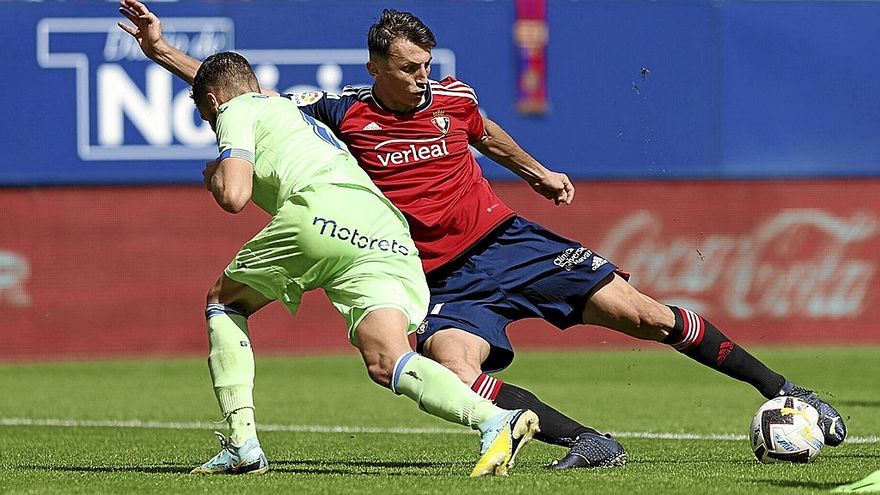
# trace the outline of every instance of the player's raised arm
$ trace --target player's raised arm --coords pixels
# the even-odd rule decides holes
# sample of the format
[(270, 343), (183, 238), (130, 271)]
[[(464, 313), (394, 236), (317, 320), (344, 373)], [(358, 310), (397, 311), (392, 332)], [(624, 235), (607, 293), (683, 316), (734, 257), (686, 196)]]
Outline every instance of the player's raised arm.
[(496, 123), (483, 116), (484, 133), (481, 140), (471, 144), (480, 152), (494, 161), (507, 168), (529, 183), (534, 190), (548, 199), (554, 200), (556, 204), (570, 204), (574, 197), (575, 189), (567, 175), (549, 170), (520, 147), (507, 132)]
[[(130, 21), (131, 25), (124, 22), (116, 23), (120, 28), (134, 37), (144, 54), (150, 59), (191, 85), (201, 63), (199, 60), (193, 58), (166, 42), (164, 38), (160, 19), (141, 2), (134, 0), (120, 0), (119, 12)], [(262, 89), (262, 93), (271, 96), (278, 96), (277, 92), (270, 90)]]
[(166, 42), (164, 38), (160, 19), (142, 3), (136, 0), (120, 0), (119, 12), (130, 21), (131, 25), (124, 22), (117, 22), (118, 26), (136, 39), (141, 49), (146, 56), (191, 85), (201, 62), (189, 56)]

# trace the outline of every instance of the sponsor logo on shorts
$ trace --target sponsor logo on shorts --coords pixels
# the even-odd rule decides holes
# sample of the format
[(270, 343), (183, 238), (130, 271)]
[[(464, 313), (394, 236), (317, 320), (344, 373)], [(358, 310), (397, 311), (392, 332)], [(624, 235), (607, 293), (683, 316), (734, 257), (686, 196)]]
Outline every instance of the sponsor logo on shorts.
[(592, 251), (582, 247), (576, 248), (578, 249), (572, 248), (567, 249), (554, 259), (554, 264), (563, 268), (567, 271), (571, 271), (573, 267), (585, 261), (593, 255)]
[(364, 235), (356, 228), (352, 228), (341, 226), (334, 220), (315, 216), (313, 220), (313, 226), (317, 227), (320, 226), (320, 235), (348, 242), (353, 246), (360, 249), (369, 250), (389, 251), (392, 253), (407, 256), (412, 252), (409, 247), (399, 242), (395, 239), (390, 240), (374, 238)]

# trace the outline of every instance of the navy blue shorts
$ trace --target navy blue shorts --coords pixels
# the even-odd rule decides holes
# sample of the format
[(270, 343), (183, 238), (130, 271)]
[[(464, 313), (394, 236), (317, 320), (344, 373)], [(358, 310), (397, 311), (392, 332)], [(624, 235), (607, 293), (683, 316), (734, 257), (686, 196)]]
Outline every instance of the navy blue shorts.
[(597, 285), (618, 269), (615, 265), (578, 243), (555, 234), (539, 225), (519, 217), (514, 217), (449, 265), (429, 274), (428, 281), (431, 297), (426, 320), (416, 333), (419, 352), (424, 342), (437, 331), (447, 328), (457, 328), (484, 338), (491, 346), (490, 355), (481, 367), (485, 372), (501, 371), (512, 362), (514, 353), (506, 332), (507, 324), (525, 318), (541, 318), (561, 329), (582, 323), (582, 312), (588, 296)]

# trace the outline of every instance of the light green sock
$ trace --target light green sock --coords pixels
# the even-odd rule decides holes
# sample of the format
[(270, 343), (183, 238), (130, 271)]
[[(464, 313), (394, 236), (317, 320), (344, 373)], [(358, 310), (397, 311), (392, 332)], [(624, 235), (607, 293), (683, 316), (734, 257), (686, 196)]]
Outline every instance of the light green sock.
[(479, 424), (488, 419), (505, 411), (478, 395), (458, 379), (454, 373), (436, 362), (413, 352), (403, 355), (397, 361), (392, 379), (392, 391), (406, 396), (416, 401), (421, 409), (433, 415), (449, 421), (477, 429)]
[(210, 348), (208, 361), (215, 392), (222, 413), (230, 427), (230, 435), (233, 445), (241, 445), (248, 439), (257, 435), (254, 418), (253, 387), (255, 371), (253, 354), (249, 338), (246, 317), (228, 312), (210, 311), (207, 319)]
[(256, 436), (256, 428), (254, 414), (254, 409), (249, 407), (244, 407), (233, 412), (228, 416), (227, 421), (231, 430), (230, 435), (230, 439), (233, 445), (238, 446), (242, 446), (248, 439)]

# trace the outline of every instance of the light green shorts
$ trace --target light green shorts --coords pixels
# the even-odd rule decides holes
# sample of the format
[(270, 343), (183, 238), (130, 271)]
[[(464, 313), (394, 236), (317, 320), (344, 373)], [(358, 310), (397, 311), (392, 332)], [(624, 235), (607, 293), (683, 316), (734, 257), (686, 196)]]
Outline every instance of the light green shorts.
[(244, 246), (224, 272), (229, 278), (252, 287), (267, 298), (281, 301), (294, 316), (297, 312), (303, 292), (323, 288), (332, 303), (346, 321), (351, 342), (356, 344), (354, 330), (367, 313), (378, 308), (398, 308), (408, 317), (410, 334), (419, 326), (426, 315), (429, 293), (420, 261), (405, 220), (397, 209), (384, 198), (360, 186), (321, 184), (299, 191), (280, 207), (268, 225)]

